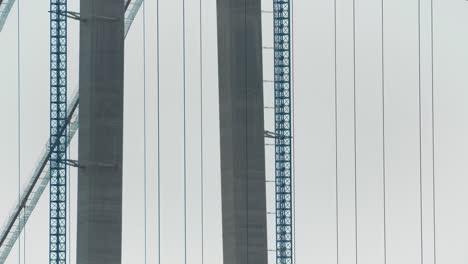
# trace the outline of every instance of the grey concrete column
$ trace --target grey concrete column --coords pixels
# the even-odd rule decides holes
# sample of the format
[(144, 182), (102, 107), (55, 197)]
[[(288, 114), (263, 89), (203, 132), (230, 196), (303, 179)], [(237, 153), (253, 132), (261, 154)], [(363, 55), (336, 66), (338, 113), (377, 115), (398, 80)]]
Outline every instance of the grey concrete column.
[(263, 82), (262, 69), (261, 0), (217, 0), (218, 34), (219, 87), (221, 151), (223, 239), (224, 264), (268, 264), (267, 245), (265, 175)]
[(124, 0), (81, 0), (80, 47), (80, 99), (79, 121), (80, 125), (79, 136), (79, 161), (80, 165), (78, 181), (77, 264), (116, 264), (121, 263), (122, 212), (122, 177), (123, 109), (124, 35)]

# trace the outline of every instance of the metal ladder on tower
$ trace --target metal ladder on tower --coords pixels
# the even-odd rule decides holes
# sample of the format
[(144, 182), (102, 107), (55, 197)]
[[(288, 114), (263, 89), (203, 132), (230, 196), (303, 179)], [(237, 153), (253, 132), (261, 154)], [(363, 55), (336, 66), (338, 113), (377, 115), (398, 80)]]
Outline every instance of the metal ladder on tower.
[(276, 264), (293, 264), (293, 224), (292, 219), (293, 215), (292, 200), (292, 158), (291, 101), (291, 53), (290, 0), (273, 0), (274, 42), (273, 50), (274, 54), (274, 80), (275, 144), (275, 182), (276, 224)]
[(49, 175), (50, 179), (49, 184), (50, 195), (49, 216), (49, 264), (66, 264), (67, 260), (66, 248), (67, 238), (67, 156), (68, 137), (67, 120), (67, 28), (68, 13), (67, 4), (67, 0), (50, 0), (50, 120)]

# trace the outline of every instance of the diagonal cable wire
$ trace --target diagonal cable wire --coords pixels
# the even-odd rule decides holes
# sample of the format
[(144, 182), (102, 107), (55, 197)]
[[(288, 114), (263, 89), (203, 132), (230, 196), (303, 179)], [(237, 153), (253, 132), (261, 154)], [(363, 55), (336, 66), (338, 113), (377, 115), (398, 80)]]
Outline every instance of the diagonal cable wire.
[(1, 32), (4, 26), (8, 16), (14, 4), (15, 0), (0, 0), (0, 32)]

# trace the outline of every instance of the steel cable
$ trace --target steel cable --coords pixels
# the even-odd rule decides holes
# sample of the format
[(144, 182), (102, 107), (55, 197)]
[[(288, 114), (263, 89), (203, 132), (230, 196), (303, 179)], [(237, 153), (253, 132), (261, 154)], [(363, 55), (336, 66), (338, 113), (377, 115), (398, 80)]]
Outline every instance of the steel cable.
[(201, 198), (200, 196), (201, 202), (201, 263), (204, 264), (204, 149), (203, 126), (203, 40), (202, 5), (202, 0), (199, 0), (199, 24), (200, 34), (199, 38), (200, 44), (199, 42), (200, 69), (200, 192)]
[(146, 95), (147, 91), (146, 80), (146, 4), (143, 0), (143, 21), (142, 25), (143, 37), (143, 109), (143, 139), (144, 143), (143, 152), (144, 159), (143, 160), (144, 165), (143, 172), (143, 181), (144, 181), (143, 185), (144, 205), (144, 263), (147, 264), (147, 104)]
[(356, 71), (356, 2), (357, 1), (353, 0), (353, 15), (352, 13), (353, 20), (352, 25), (353, 23), (353, 120), (353, 133), (354, 155), (354, 200), (355, 206), (354, 210), (355, 232), (355, 263), (358, 264), (358, 203), (358, 197), (357, 174), (357, 121), (356, 88), (357, 84)]
[(436, 185), (435, 162), (435, 109), (434, 86), (434, 15), (433, 0), (430, 0), (430, 15), (431, 25), (430, 29), (431, 33), (431, 90), (431, 115), (432, 123), (431, 127), (432, 133), (432, 175), (432, 182), (433, 186), (432, 190), (433, 202), (432, 200), (433, 210), (433, 250), (434, 264), (438, 263), (437, 262), (437, 255), (436, 240), (437, 236), (436, 231)]
[(157, 39), (156, 47), (157, 53), (157, 162), (158, 166), (157, 177), (158, 209), (157, 207), (158, 229), (158, 264), (162, 263), (161, 262), (161, 234), (160, 236), (161, 230), (161, 196), (160, 194), (161, 190), (160, 186), (161, 178), (160, 145), (160, 37), (159, 4), (159, 0), (156, 0), (157, 10), (156, 18), (157, 20), (157, 31), (156, 29)]
[(423, 176), (422, 169), (423, 171), (422, 164), (422, 111), (421, 76), (421, 16), (421, 0), (418, 0), (418, 117), (419, 121), (418, 125), (419, 133), (419, 199), (420, 199), (419, 203), (420, 209), (419, 207), (420, 219), (420, 250), (421, 264), (424, 263), (423, 232)]
[[(21, 51), (20, 26), (20, 0), (18, 0), (17, 3), (17, 128), (18, 132), (17, 139), (17, 153), (18, 151), (17, 157), (18, 161), (17, 161), (18, 193), (18, 203), (21, 204), (21, 54), (20, 49)], [(22, 250), (21, 243), (21, 234), (19, 234), (18, 241), (18, 263), (21, 264), (21, 254)], [(23, 231), (24, 238), (22, 239), (25, 247), (26, 228), (24, 228)], [(25, 218), (25, 214), (24, 216), (25, 211), (23, 209), (23, 222), (24, 224)], [(19, 215), (19, 225), (22, 225), (21, 217)]]
[(187, 264), (187, 136), (186, 134), (187, 130), (186, 125), (187, 127), (186, 120), (186, 27), (185, 0), (182, 0), (182, 14), (183, 34), (182, 38), (183, 60), (183, 164), (183, 170), (184, 192), (184, 263)]
[(386, 190), (386, 146), (385, 141), (386, 137), (385, 130), (385, 55), (384, 50), (385, 52), (384, 25), (384, 0), (381, 0), (381, 60), (382, 94), (382, 139), (382, 162), (383, 194), (383, 233), (384, 239), (383, 237), (384, 251), (384, 264), (388, 263), (387, 262), (387, 225)]
[(335, 195), (336, 231), (336, 263), (339, 264), (339, 185), (338, 152), (338, 90), (338, 85), (337, 62), (337, 0), (334, 0), (333, 6), (334, 32), (334, 110), (335, 140)]

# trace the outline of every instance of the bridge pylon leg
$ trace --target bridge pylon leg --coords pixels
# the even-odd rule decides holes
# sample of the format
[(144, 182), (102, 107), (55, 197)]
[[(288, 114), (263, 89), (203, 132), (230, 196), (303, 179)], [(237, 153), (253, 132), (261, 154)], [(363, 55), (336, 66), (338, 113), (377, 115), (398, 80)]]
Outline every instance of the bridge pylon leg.
[(123, 139), (123, 109), (124, 39), (124, 0), (81, 0), (80, 44), (80, 103), (79, 125), (80, 124), (78, 155), (80, 165), (78, 179), (77, 259), (76, 263), (83, 264), (121, 264), (122, 230), (122, 161)]
[(221, 160), (222, 209), (224, 264), (268, 264), (266, 204), (264, 131), (264, 115), (263, 90), (261, 4), (261, 0), (217, 0), (218, 34), (219, 92), (220, 116)]

